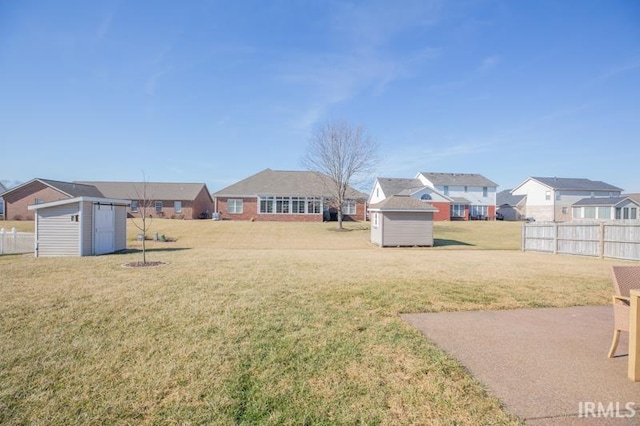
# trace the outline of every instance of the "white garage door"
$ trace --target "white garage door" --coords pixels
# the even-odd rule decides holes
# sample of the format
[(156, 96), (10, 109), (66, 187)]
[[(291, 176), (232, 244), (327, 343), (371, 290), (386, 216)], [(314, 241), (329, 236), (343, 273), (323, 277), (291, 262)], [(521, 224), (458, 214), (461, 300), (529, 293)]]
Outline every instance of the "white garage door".
[(114, 206), (108, 205), (99, 205), (94, 205), (94, 225), (95, 230), (94, 237), (94, 254), (97, 255), (114, 252), (115, 250), (115, 210)]

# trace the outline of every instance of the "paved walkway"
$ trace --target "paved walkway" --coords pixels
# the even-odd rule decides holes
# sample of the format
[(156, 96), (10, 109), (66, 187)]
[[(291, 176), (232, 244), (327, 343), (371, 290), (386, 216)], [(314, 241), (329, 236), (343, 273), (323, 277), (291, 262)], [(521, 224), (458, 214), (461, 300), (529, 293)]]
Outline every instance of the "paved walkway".
[[(611, 306), (588, 306), (582, 307), (433, 313), (401, 315), (403, 319), (416, 328), (437, 345), (462, 363), (489, 391), (503, 402), (506, 409), (532, 425), (579, 425), (640, 424), (640, 383), (631, 382), (627, 377), (628, 333), (622, 333), (616, 359), (607, 358), (613, 331), (613, 314)], [(580, 418), (581, 412), (590, 416)]]

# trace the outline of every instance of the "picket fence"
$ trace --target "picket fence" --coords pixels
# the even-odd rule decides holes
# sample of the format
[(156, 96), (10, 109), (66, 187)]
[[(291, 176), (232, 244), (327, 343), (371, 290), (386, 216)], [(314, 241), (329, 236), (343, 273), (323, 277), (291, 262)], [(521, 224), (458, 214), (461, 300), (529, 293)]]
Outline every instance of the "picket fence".
[(6, 231), (5, 228), (0, 228), (0, 255), (26, 253), (34, 252), (35, 242), (35, 234), (26, 232), (17, 232), (15, 228), (12, 228), (11, 231)]
[(547, 252), (557, 254), (567, 254), (640, 261), (640, 221), (588, 222), (569, 222), (563, 223), (541, 222), (535, 222), (523, 224), (522, 233), (522, 250), (527, 251)]

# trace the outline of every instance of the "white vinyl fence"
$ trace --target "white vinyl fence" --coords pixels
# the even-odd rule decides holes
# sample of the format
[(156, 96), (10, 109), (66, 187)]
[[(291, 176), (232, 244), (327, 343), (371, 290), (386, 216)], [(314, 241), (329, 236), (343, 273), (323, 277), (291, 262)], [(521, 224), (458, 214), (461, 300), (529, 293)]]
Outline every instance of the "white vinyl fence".
[(12, 228), (11, 231), (6, 231), (5, 228), (0, 228), (0, 255), (9, 254), (27, 253), (34, 252), (35, 242), (35, 234), (26, 232), (17, 232), (15, 228)]
[(559, 223), (545, 222), (524, 224), (522, 231), (522, 250), (530, 251), (591, 256), (640, 261), (640, 221), (617, 221), (615, 222), (575, 222)]

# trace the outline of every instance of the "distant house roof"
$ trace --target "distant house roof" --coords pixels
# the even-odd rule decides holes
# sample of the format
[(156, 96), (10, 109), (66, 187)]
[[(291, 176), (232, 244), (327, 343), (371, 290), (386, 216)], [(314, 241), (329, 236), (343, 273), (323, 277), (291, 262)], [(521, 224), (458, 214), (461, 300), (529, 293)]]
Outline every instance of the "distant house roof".
[[(272, 170), (268, 168), (264, 170), (214, 193), (214, 197), (254, 197), (262, 195), (265, 196), (300, 196), (331, 197), (332, 193), (331, 189), (334, 184), (331, 178), (325, 175), (316, 172), (308, 171), (288, 171)], [(367, 199), (367, 195), (352, 188), (347, 189), (347, 198), (354, 199)]]
[(593, 191), (622, 191), (622, 189), (601, 181), (593, 181), (589, 179), (581, 178), (569, 178), (547, 177), (532, 177), (529, 179), (533, 179), (555, 190), (570, 190)]
[(29, 181), (8, 190), (2, 195), (4, 196), (10, 194), (36, 182), (39, 182), (54, 189), (71, 198), (78, 197), (103, 197), (103, 194), (94, 186), (81, 183), (65, 182), (48, 179), (36, 178)]
[(630, 197), (624, 196), (620, 197), (594, 197), (584, 198), (580, 200), (573, 204), (573, 206), (615, 206), (625, 201), (631, 201), (636, 204), (640, 205), (640, 202), (635, 200)]
[(512, 189), (509, 189), (498, 192), (496, 195), (496, 206), (502, 206), (506, 205), (515, 206), (523, 200), (527, 196), (523, 195), (515, 195), (511, 194)]
[(636, 201), (640, 202), (640, 193), (632, 193), (628, 194), (625, 194), (621, 195), (632, 199)]
[(200, 192), (204, 189), (208, 196), (211, 197), (205, 183), (185, 183), (163, 182), (125, 182), (103, 181), (85, 181), (80, 183), (91, 185), (97, 188), (105, 197), (119, 199), (139, 200), (145, 198), (152, 200), (195, 200)]
[(408, 212), (438, 212), (439, 210), (427, 202), (421, 201), (407, 195), (394, 195), (380, 202), (370, 206), (370, 210), (377, 211), (391, 211), (395, 212), (399, 211)]
[(388, 197), (394, 195), (403, 193), (406, 194), (410, 192), (414, 192), (422, 188), (424, 188), (424, 184), (418, 179), (396, 178), (387, 178), (382, 177), (376, 178), (384, 194)]
[(478, 186), (497, 187), (497, 184), (480, 174), (458, 173), (444, 173), (422, 172), (420, 174), (437, 186), (441, 186), (445, 185), (452, 186)]

